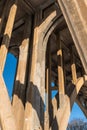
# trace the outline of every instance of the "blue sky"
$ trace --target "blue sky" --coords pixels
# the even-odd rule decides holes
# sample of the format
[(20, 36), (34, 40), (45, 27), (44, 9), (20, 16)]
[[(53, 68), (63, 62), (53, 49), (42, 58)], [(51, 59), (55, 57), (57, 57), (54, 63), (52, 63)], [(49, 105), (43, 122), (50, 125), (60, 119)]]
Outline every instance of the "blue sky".
[[(16, 68), (17, 60), (12, 54), (8, 53), (6, 61), (5, 68), (3, 73), (3, 77), (4, 77), (7, 88), (9, 95), (10, 99), (11, 99), (13, 88), (14, 81), (15, 73)], [(69, 121), (70, 121), (74, 119), (81, 119), (86, 120), (86, 119), (83, 113), (76, 103), (73, 105), (73, 107), (70, 117)], [(56, 93), (53, 93), (53, 97), (55, 94)], [(54, 85), (53, 83), (52, 86)]]
[(74, 103), (72, 111), (70, 117), (69, 121), (72, 121), (74, 119), (83, 119), (85, 121), (87, 121), (87, 120), (80, 108), (76, 103)]
[(5, 85), (6, 84), (9, 95), (10, 99), (12, 95), (14, 81), (15, 73), (16, 68), (17, 60), (11, 53), (8, 53), (5, 66), (4, 70), (3, 75), (5, 81)]

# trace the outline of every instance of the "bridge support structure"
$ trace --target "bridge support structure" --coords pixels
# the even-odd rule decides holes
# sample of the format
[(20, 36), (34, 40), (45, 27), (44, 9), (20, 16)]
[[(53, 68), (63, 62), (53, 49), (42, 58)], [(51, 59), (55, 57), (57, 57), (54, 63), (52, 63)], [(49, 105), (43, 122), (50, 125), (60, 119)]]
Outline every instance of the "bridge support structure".
[[(77, 2), (73, 0), (57, 0), (57, 2), (53, 0), (42, 5), (35, 11), (34, 7), (27, 0), (26, 2), (22, 0), (22, 2), (14, 0), (13, 3), (9, 2), (11, 0), (7, 0), (8, 5), (9, 9), (6, 9), (6, 4), (2, 10), (2, 14), (0, 20), (0, 60), (0, 108), (0, 121), (2, 130), (62, 130), (66, 130), (68, 123), (69, 117), (75, 100), (87, 117), (86, 102), (86, 98), (87, 76), (87, 66), (86, 55), (87, 51), (86, 48), (87, 34), (86, 25), (87, 17), (83, 10), (87, 10), (86, 1), (84, 0), (80, 2), (77, 0)], [(4, 81), (3, 74), (6, 59), (8, 52), (13, 53), (18, 59), (14, 87), (13, 92), (12, 101), (9, 100), (7, 89)], [(53, 93), (58, 93), (53, 97)], [(29, 12), (25, 9), (30, 9)], [(8, 10), (6, 14), (4, 11)], [(22, 6), (24, 2), (24, 8)], [(24, 9), (21, 13), (22, 8)]]

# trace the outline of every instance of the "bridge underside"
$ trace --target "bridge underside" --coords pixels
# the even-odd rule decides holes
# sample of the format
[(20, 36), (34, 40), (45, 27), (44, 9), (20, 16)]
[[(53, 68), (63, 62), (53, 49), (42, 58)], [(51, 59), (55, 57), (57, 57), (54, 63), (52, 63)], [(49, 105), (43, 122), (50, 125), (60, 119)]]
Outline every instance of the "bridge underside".
[[(66, 0), (14, 0), (4, 0), (0, 2), (0, 122), (2, 130), (66, 130), (71, 110), (73, 105), (75, 101), (79, 105), (86, 117), (87, 117), (87, 74), (87, 42), (87, 17), (86, 13), (87, 9), (87, 2), (84, 0), (82, 1)], [(12, 53), (18, 60), (16, 73), (13, 94), (12, 101), (10, 101), (8, 95), (5, 83), (4, 84), (3, 73), (6, 59), (8, 52)], [(56, 90), (56, 94), (54, 98), (52, 98), (52, 93), (55, 93)]]

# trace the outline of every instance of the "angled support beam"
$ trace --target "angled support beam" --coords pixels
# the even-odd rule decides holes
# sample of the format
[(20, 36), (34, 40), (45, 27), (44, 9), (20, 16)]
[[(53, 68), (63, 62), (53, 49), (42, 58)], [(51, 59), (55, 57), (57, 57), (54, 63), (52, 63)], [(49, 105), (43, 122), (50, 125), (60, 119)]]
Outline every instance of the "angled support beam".
[(3, 79), (1, 69), (0, 71), (0, 124), (3, 130), (17, 130), (14, 116), (13, 115), (12, 109), (10, 101), (6, 87), (6, 86)]
[(77, 96), (81, 88), (87, 81), (87, 75), (83, 75), (83, 77), (78, 78), (76, 84), (75, 82), (75, 87), (70, 97), (71, 106), (72, 108), (73, 103), (74, 103)]
[(19, 20), (15, 22), (13, 29), (13, 31), (14, 31), (24, 24), (25, 22), (24, 23), (24, 18), (23, 18), (19, 19)]
[(11, 7), (10, 10), (7, 22), (4, 34), (2, 44), (0, 50), (0, 62), (1, 60), (0, 64), (0, 68), (2, 72), (3, 72), (6, 59), (7, 54), (10, 41), (13, 27), (14, 23), (17, 10), (17, 0), (16, 1), (14, 0), (14, 2)]
[(77, 95), (76, 102), (79, 106), (83, 112), (87, 119), (87, 109), (85, 108), (84, 107), (79, 100), (79, 99)]

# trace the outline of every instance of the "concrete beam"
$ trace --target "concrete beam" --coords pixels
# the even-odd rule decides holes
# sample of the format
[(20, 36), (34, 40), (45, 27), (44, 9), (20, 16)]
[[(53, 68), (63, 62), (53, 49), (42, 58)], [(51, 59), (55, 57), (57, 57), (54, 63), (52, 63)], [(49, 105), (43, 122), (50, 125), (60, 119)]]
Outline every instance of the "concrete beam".
[(76, 102), (79, 106), (83, 112), (87, 119), (87, 109), (85, 108), (84, 107), (80, 101), (79, 100), (77, 96), (76, 101)]
[(2, 71), (3, 72), (6, 59), (7, 54), (10, 41), (13, 27), (14, 23), (17, 10), (17, 1), (14, 1), (14, 2), (11, 7), (10, 10), (7, 22), (4, 34), (2, 44), (0, 50), (0, 57), (1, 61), (0, 64), (0, 68)]
[(56, 0), (58, 1), (58, 5), (59, 4), (65, 18), (67, 24), (71, 33), (73, 39), (77, 50), (83, 65), (86, 73), (87, 75), (87, 41), (86, 43), (87, 39), (87, 14), (86, 16), (87, 8), (87, 1), (85, 0), (82, 1), (76, 0), (77, 1), (73, 0)]

